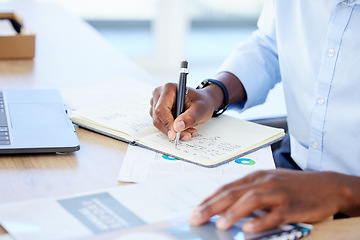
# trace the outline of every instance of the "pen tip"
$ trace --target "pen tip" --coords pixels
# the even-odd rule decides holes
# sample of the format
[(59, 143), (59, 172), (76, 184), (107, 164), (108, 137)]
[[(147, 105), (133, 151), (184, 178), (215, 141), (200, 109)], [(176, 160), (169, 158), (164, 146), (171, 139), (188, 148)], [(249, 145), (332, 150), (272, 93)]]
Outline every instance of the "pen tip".
[(176, 135), (175, 142), (175, 146), (177, 146), (180, 138), (180, 132), (177, 132)]

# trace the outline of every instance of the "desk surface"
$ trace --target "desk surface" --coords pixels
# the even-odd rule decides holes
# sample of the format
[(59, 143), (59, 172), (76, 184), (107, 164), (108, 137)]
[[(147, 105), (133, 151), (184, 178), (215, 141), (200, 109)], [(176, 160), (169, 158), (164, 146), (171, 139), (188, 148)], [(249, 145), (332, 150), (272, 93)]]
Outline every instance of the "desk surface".
[[(23, 19), (26, 27), (32, 29), (36, 34), (36, 57), (32, 60), (0, 60), (0, 83), (2, 88), (40, 88), (55, 87), (72, 84), (80, 89), (82, 85), (101, 80), (125, 77), (130, 77), (147, 81), (151, 79), (146, 73), (131, 61), (118, 52), (87, 24), (55, 5), (42, 3), (28, 3), (22, 2), (18, 4), (1, 4), (1, 11), (16, 11)], [(49, 154), (0, 156), (0, 204), (13, 201), (27, 200), (44, 197), (52, 197), (119, 185), (117, 178), (121, 163), (127, 148), (127, 144), (83, 129), (76, 129), (81, 145), (81, 151), (64, 155)], [(353, 218), (344, 220), (326, 221), (316, 224), (313, 233), (306, 239), (356, 239), (360, 234), (359, 226), (360, 218)], [(0, 233), (6, 232), (0, 228)]]
[[(22, 2), (1, 4), (1, 11), (8, 11), (15, 12), (23, 18), (25, 29), (34, 31), (36, 35), (36, 48), (35, 58), (30, 60), (0, 60), (0, 88), (56, 88), (60, 86), (72, 86), (80, 92), (82, 87), (94, 82), (98, 82), (102, 80), (130, 77), (147, 81), (152, 81), (148, 74), (123, 55), (117, 51), (108, 43), (90, 26), (67, 12), (62, 8), (54, 4), (48, 3), (40, 3)], [(48, 197), (75, 193), (81, 191), (113, 186), (118, 184), (117, 177), (118, 171), (126, 150), (127, 144), (81, 129), (76, 129), (81, 145), (81, 151), (65, 155), (54, 155), (50, 154), (32, 155), (0, 156), (0, 181), (7, 184), (0, 184), (0, 203), (44, 197)]]
[(131, 76), (138, 79), (148, 80), (149, 77), (146, 72), (117, 50), (89, 25), (69, 13), (62, 8), (52, 3), (35, 3), (31, 2), (11, 3), (1, 4), (1, 12), (14, 11), (23, 19), (25, 29), (35, 32), (36, 39), (35, 54), (34, 60), (30, 60), (7, 61), (1, 60), (0, 68), (1, 78), (1, 84), (6, 83), (6, 87), (51, 87), (69, 83), (73, 84), (74, 87), (80, 86), (86, 83), (102, 80), (118, 78)]

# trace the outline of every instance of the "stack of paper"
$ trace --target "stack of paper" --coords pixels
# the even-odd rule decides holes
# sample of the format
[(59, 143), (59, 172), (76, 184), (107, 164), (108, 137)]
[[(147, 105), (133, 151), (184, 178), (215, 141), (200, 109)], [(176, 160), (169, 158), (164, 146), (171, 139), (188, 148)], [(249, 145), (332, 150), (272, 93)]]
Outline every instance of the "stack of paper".
[(227, 163), (213, 168), (208, 168), (182, 161), (170, 156), (143, 148), (131, 145), (129, 145), (122, 165), (118, 179), (125, 182), (144, 182), (166, 178), (182, 174), (194, 172), (200, 172), (209, 177), (214, 181), (222, 185), (238, 179), (257, 170), (264, 170), (275, 169), (275, 165), (273, 159), (271, 149), (269, 146)]

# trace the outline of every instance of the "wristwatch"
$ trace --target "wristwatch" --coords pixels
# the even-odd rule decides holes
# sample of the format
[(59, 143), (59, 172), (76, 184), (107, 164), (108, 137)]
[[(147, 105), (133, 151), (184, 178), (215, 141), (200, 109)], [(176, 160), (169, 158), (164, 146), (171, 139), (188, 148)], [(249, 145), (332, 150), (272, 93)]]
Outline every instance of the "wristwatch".
[(196, 89), (200, 89), (205, 88), (205, 87), (210, 85), (211, 84), (215, 84), (220, 87), (224, 95), (224, 101), (220, 108), (216, 109), (213, 113), (212, 117), (216, 117), (221, 115), (221, 114), (225, 112), (229, 105), (229, 95), (226, 86), (221, 82), (217, 80), (213, 79), (204, 79), (196, 88)]

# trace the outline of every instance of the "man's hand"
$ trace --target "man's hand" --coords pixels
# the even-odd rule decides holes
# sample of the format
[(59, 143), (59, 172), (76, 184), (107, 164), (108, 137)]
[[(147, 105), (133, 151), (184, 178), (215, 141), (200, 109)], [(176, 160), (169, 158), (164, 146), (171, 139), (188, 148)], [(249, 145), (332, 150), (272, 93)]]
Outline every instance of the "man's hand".
[(272, 170), (270, 171), (259, 171), (224, 186), (197, 206), (193, 212), (190, 221), (193, 225), (200, 225), (208, 221), (211, 216), (219, 214), (221, 216), (216, 223), (217, 228), (225, 230), (232, 226), (235, 222), (249, 214), (256, 209), (261, 209), (269, 212), (265, 216), (257, 218), (248, 222), (243, 225), (243, 231), (249, 233), (260, 232), (275, 227), (280, 224), (298, 222), (313, 222), (322, 220), (339, 212), (350, 213), (350, 215), (360, 215), (359, 193), (360, 195), (360, 182), (359, 177), (350, 176), (332, 172), (307, 172), (291, 170)]
[[(198, 134), (197, 130), (194, 127), (199, 124), (205, 122), (210, 119), (214, 111), (222, 105), (224, 100), (224, 96), (222, 90), (216, 84), (212, 84), (200, 90), (189, 88), (185, 98), (184, 112), (174, 120), (173, 114), (174, 115), (176, 100), (177, 84), (173, 83), (168, 83), (163, 86), (157, 88), (153, 91), (153, 95), (150, 101), (151, 106), (150, 110), (150, 114), (152, 117), (154, 126), (169, 137), (170, 140), (174, 140), (176, 136), (176, 132), (181, 132), (180, 140), (188, 140)], [(245, 102), (247, 98), (244, 88), (240, 80), (232, 74), (227, 72), (220, 72), (215, 78), (223, 83), (227, 88), (229, 95), (229, 104), (241, 102)]]
[(198, 134), (197, 130), (194, 127), (199, 124), (205, 122), (210, 119), (214, 110), (215, 110), (214, 101), (210, 93), (209, 88), (201, 90), (199, 90), (188, 88), (185, 100), (184, 112), (181, 114), (174, 120), (173, 114), (175, 110), (176, 100), (177, 84), (173, 83), (168, 83), (163, 86), (156, 88), (153, 92), (153, 96), (150, 102), (151, 106), (150, 110), (150, 114), (152, 117), (154, 126), (158, 128), (162, 132), (168, 136), (170, 140), (174, 140), (177, 132), (181, 132), (181, 136), (180, 139), (184, 140), (188, 140)]

